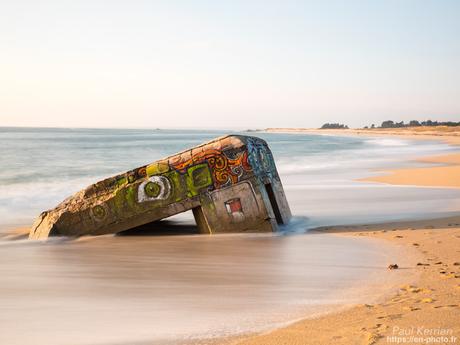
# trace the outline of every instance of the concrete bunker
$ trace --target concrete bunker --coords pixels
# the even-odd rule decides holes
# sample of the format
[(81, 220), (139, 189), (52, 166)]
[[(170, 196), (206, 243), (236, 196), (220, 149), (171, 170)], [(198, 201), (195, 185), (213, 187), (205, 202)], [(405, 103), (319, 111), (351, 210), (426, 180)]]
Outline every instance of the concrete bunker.
[(231, 232), (259, 232), (276, 231), (279, 224), (286, 224), (290, 220), (291, 214), (272, 154), (266, 142), (260, 138), (240, 135), (229, 135), (211, 141), (169, 157), (98, 182), (68, 198), (53, 209), (43, 212), (34, 223), (30, 232), (29, 238), (34, 239), (46, 238), (50, 236), (68, 236), (97, 235), (121, 232), (163, 219), (182, 212), (192, 210), (199, 232), (207, 234)]

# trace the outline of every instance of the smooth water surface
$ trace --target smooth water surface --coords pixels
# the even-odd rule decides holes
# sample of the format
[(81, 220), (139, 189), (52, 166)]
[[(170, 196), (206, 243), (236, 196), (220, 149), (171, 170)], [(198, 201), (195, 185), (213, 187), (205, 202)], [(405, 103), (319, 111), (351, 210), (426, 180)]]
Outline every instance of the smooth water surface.
[[(389, 168), (403, 164), (409, 158), (451, 152), (453, 148), (440, 143), (391, 138), (341, 137), (327, 136), (266, 133), (242, 133), (259, 136), (267, 140), (272, 151), (290, 203), (296, 215), (309, 217), (311, 226), (335, 223), (368, 221), (391, 217), (397, 218), (441, 215), (451, 210), (449, 204), (458, 205), (460, 199), (457, 191), (442, 189), (430, 189), (398, 187), (352, 182), (357, 178), (370, 175), (372, 169)], [(229, 133), (224, 131), (193, 131), (141, 129), (48, 129), (26, 128), (0, 128), (0, 146), (2, 150), (0, 157), (0, 230), (17, 225), (30, 225), (40, 212), (53, 207), (68, 196), (98, 180), (148, 163), (211, 139)], [(387, 201), (393, 197), (392, 205)]]
[[(375, 240), (305, 233), (306, 229), (321, 225), (371, 222), (445, 215), (459, 206), (459, 190), (432, 188), (400, 187), (358, 182), (354, 179), (374, 174), (373, 170), (417, 164), (406, 159), (451, 152), (453, 148), (441, 143), (399, 139), (259, 133), (251, 133), (266, 139), (273, 153), (295, 219), (278, 234), (182, 235), (178, 233), (194, 231), (193, 217), (187, 212), (159, 225), (169, 236), (106, 236), (76, 239), (54, 239), (44, 242), (21, 240), (0, 240), (0, 344), (92, 345), (185, 344), (207, 339), (268, 330), (298, 319), (354, 303), (371, 303), (387, 292), (389, 286), (398, 286), (398, 279), (412, 273), (409, 269), (389, 273), (386, 267), (392, 261), (404, 266), (409, 259), (393, 247)], [(226, 133), (217, 131), (82, 129), (33, 129), (1, 128), (0, 133), (0, 231), (5, 232), (13, 226), (28, 226), (41, 211), (53, 207), (67, 196), (102, 178), (143, 165)]]
[[(46, 243), (9, 241), (0, 245), (1, 258), (0, 263), (0, 344), (19, 345), (35, 344), (58, 345), (175, 344), (192, 343), (196, 340), (255, 332), (270, 329), (297, 319), (352, 303), (369, 303), (380, 297), (390, 282), (397, 285), (394, 280), (411, 273), (401, 271), (389, 276), (386, 267), (392, 259), (402, 264), (406, 258), (400, 258), (393, 248), (372, 240), (313, 234), (309, 235), (279, 236), (267, 234), (237, 235), (214, 236), (150, 236), (120, 237), (106, 236), (75, 241), (53, 241)], [(368, 289), (358, 289), (364, 280)]]

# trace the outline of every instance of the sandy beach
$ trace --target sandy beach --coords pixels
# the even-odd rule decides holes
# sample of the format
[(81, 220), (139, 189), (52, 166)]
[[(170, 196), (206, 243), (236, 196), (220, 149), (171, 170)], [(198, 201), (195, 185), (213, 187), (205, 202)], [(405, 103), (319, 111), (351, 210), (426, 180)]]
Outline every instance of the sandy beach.
[[(460, 331), (460, 217), (413, 222), (402, 222), (371, 226), (335, 227), (320, 229), (318, 231), (349, 236), (369, 236), (415, 248), (423, 255), (423, 259), (413, 265), (420, 273), (420, 277), (416, 284), (402, 284), (399, 290), (384, 302), (372, 305), (358, 305), (346, 311), (314, 319), (306, 320), (268, 334), (250, 338), (238, 343), (242, 345), (277, 344), (386, 344), (402, 342), (411, 336), (422, 338), (427, 341), (429, 334), (424, 333), (420, 335), (417, 329), (421, 327), (434, 335), (442, 333), (448, 337), (459, 337)], [(407, 339), (405, 343), (416, 343)]]
[[(410, 185), (439, 187), (460, 188), (460, 153), (453, 154), (430, 157), (425, 157), (416, 161), (433, 165), (428, 167), (405, 169), (397, 169), (389, 171), (382, 171), (380, 176), (369, 177), (361, 180), (398, 185)], [(460, 145), (460, 129), (457, 127), (450, 127), (441, 126), (437, 127), (423, 127), (403, 128), (385, 129), (381, 128), (371, 129), (305, 129), (269, 128), (265, 131), (275, 133), (302, 133), (326, 135), (375, 136), (395, 136), (409, 139), (426, 140), (439, 140), (455, 146)]]
[[(2, 234), (5, 242), (3, 263), (0, 268), (9, 279), (2, 285), (4, 311), (2, 320), (5, 330), (0, 337), (4, 342), (22, 344), (37, 342), (60, 345), (67, 342), (91, 344), (98, 340), (100, 344), (180, 344), (169, 335), (180, 335), (188, 340), (184, 344), (217, 344), (248, 345), (277, 344), (380, 344), (429, 342), (431, 336), (447, 336), (450, 344), (460, 333), (460, 207), (458, 215), (430, 220), (396, 221), (373, 225), (370, 208), (365, 211), (371, 215), (360, 225), (325, 226), (311, 230), (306, 236), (206, 237), (201, 236), (131, 237), (106, 236), (34, 245), (25, 240), (29, 227)], [(376, 176), (365, 178), (366, 185), (382, 184), (417, 185), (452, 193), (458, 191), (460, 154), (454, 153), (418, 158), (420, 166), (389, 171), (374, 171)], [(330, 192), (312, 193), (311, 189), (299, 190), (296, 177), (287, 175), (288, 189), (294, 207), (312, 212), (311, 206), (298, 202), (305, 199), (315, 204), (318, 193), (328, 199), (328, 205), (344, 224), (350, 224), (343, 217), (366, 205), (340, 210), (330, 200), (349, 197), (348, 202), (368, 195), (367, 202), (376, 204), (392, 215), (401, 204), (393, 198), (418, 191), (396, 187), (371, 189), (363, 195), (338, 194), (337, 188), (333, 185)], [(405, 134), (407, 138), (443, 140), (455, 145), (457, 134), (425, 136)], [(413, 194), (416, 206), (422, 209), (422, 201), (417, 196), (445, 200), (445, 194)], [(286, 322), (286, 308), (311, 301), (320, 303), (301, 310), (293, 310)], [(19, 333), (17, 320), (23, 320), (28, 326), (27, 332)], [(378, 198), (391, 199), (393, 205), (375, 203)], [(339, 131), (314, 131), (310, 133), (341, 135)], [(277, 305), (281, 306), (278, 321), (273, 313)], [(386, 270), (388, 264), (398, 264), (398, 270)], [(343, 135), (374, 135), (354, 133), (348, 129)], [(72, 328), (77, 321), (85, 332)], [(51, 312), (42, 313), (44, 302)], [(189, 341), (195, 331), (198, 341)], [(119, 313), (130, 317), (122, 322)], [(208, 334), (211, 338), (199, 338), (199, 334)], [(307, 222), (298, 225), (305, 229)], [(448, 205), (451, 212), (455, 205)], [(310, 193), (306, 199), (304, 190)]]
[(400, 169), (381, 172), (385, 175), (363, 179), (363, 181), (368, 181), (386, 183), (398, 185), (438, 186), (439, 187), (460, 188), (460, 154), (450, 154), (452, 155), (435, 156), (417, 160), (418, 161), (424, 163), (429, 163), (435, 166), (430, 167), (407, 169)]
[(460, 129), (456, 127), (439, 126), (427, 127), (422, 127), (387, 128), (361, 129), (328, 129), (306, 128), (268, 128), (264, 131), (274, 133), (301, 133), (318, 134), (341, 135), (339, 136), (348, 135), (359, 135), (382, 136), (395, 136), (413, 139), (436, 140), (443, 140), (452, 144), (460, 144)]
[[(421, 259), (410, 267), (403, 266), (398, 269), (416, 269), (420, 274), (416, 283), (407, 282), (383, 302), (370, 305), (357, 305), (345, 311), (299, 322), (288, 327), (267, 334), (251, 337), (236, 343), (240, 345), (323, 344), (362, 344), (431, 343), (454, 344), (460, 341), (460, 215), (446, 218), (426, 220), (393, 222), (384, 224), (325, 227), (316, 229), (317, 232), (345, 236), (368, 236), (416, 250), (421, 255)], [(378, 177), (367, 178), (366, 181), (395, 184), (458, 188), (460, 184), (460, 153), (446, 156), (425, 158), (422, 162), (434, 164), (430, 167), (394, 170)], [(445, 140), (452, 144), (459, 144), (459, 130), (429, 129), (411, 130), (313, 130), (291, 129), (286, 132), (344, 135), (393, 135), (434, 140)], [(285, 131), (285, 129), (271, 129), (269, 131)]]
[(0, 345), (285, 345), (460, 344), (460, 1), (125, 1), (42, 1), (3, 1), (0, 13), (1, 65), (0, 112)]

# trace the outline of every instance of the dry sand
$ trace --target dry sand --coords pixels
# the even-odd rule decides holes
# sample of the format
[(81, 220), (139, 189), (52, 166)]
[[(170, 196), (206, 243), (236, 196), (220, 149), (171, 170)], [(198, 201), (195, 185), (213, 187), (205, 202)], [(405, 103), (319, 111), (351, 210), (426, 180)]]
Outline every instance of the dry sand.
[(428, 167), (392, 170), (384, 173), (386, 175), (366, 178), (362, 181), (368, 181), (386, 183), (399, 185), (437, 186), (455, 188), (460, 188), (460, 153), (440, 156), (430, 157), (418, 160), (425, 163), (433, 163), (438, 166)]
[(303, 128), (267, 128), (265, 132), (288, 133), (303, 133), (318, 134), (341, 135), (358, 135), (381, 136), (395, 136), (428, 140), (443, 140), (452, 144), (460, 144), (460, 127), (449, 127), (445, 126), (427, 127), (423, 127), (400, 128), (394, 128), (388, 129), (384, 128), (366, 129), (325, 129)]
[[(405, 169), (400, 169), (382, 172), (382, 176), (370, 177), (362, 180), (367, 181), (400, 185), (411, 185), (441, 187), (460, 188), (460, 152), (454, 154), (424, 158), (417, 161), (427, 163), (431, 163), (435, 166), (428, 167)], [(452, 145), (460, 145), (460, 127), (454, 127), (439, 126), (435, 127), (422, 127), (404, 128), (384, 129), (380, 128), (370, 129), (331, 129), (285, 128), (268, 128), (266, 132), (304, 133), (315, 134), (342, 135), (385, 136), (397, 136), (412, 139), (435, 140), (441, 140)]]
[[(399, 343), (412, 344), (460, 344), (460, 216), (440, 219), (389, 223), (376, 225), (344, 226), (321, 228), (317, 231), (349, 236), (369, 236), (403, 245), (419, 251), (422, 258), (414, 267), (421, 273), (417, 283), (412, 285), (408, 283), (401, 286), (399, 291), (384, 302), (372, 305), (359, 305), (345, 311), (299, 322), (285, 328), (262, 335), (253, 336), (237, 342), (238, 345), (325, 344), (395, 344)], [(429, 186), (460, 187), (460, 153), (447, 156), (425, 158), (425, 162), (446, 164), (442, 166), (424, 168), (396, 170), (385, 176), (367, 180), (389, 183)], [(382, 130), (326, 130), (327, 133), (354, 135), (358, 134), (373, 135), (399, 135), (427, 139), (442, 139), (454, 144), (460, 143), (460, 129), (440, 128), (419, 128), (415, 130), (406, 129), (386, 131)], [(284, 129), (273, 129), (269, 131), (326, 133), (322, 130)]]

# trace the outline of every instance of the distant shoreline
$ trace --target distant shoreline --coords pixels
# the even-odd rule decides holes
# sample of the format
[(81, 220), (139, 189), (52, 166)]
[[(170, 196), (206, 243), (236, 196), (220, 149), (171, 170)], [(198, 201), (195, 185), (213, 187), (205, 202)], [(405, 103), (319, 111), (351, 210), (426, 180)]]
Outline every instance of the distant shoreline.
[[(361, 181), (365, 181), (383, 183), (398, 185), (412, 185), (428, 187), (439, 187), (460, 188), (460, 151), (452, 154), (419, 159), (416, 161), (427, 163), (434, 163), (435, 166), (419, 168), (403, 169), (398, 169), (387, 171), (383, 171), (383, 176), (377, 176), (361, 179)], [(393, 136), (421, 140), (440, 140), (450, 145), (460, 146), (460, 128), (440, 126), (441, 127), (418, 127), (408, 128), (386, 129), (379, 128), (373, 129), (324, 129), (290, 128), (268, 128), (264, 131), (271, 133), (296, 133), (300, 134), (305, 133), (319, 135), (358, 136)]]
[(274, 133), (300, 133), (346, 136), (362, 135), (377, 136), (396, 136), (414, 139), (437, 140), (442, 140), (452, 145), (460, 145), (460, 127), (435, 126), (431, 127), (425, 127), (388, 128), (360, 129), (328, 129), (306, 128), (266, 128), (263, 132)]

